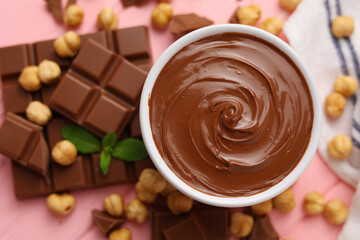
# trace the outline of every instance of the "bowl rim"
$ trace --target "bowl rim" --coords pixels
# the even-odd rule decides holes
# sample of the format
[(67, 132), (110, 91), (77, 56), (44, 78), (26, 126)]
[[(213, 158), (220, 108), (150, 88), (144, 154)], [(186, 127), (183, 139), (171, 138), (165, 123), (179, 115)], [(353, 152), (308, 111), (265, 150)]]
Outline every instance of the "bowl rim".
[[(214, 206), (225, 207), (242, 207), (254, 205), (268, 200), (278, 195), (290, 187), (300, 177), (312, 160), (319, 144), (322, 114), (318, 89), (307, 68), (302, 62), (299, 57), (289, 45), (279, 38), (272, 34), (258, 28), (239, 24), (220, 24), (206, 27), (196, 30), (184, 36), (176, 41), (165, 50), (155, 63), (147, 76), (142, 92), (140, 102), (140, 124), (143, 140), (150, 157), (156, 167), (169, 183), (182, 193), (200, 202)], [(169, 167), (162, 158), (157, 148), (153, 137), (150, 123), (149, 104), (153, 87), (162, 69), (169, 60), (179, 51), (184, 47), (200, 39), (213, 35), (228, 32), (242, 33), (255, 36), (272, 44), (290, 57), (302, 73), (308, 85), (313, 104), (314, 117), (313, 122), (310, 140), (306, 150), (296, 167), (283, 179), (273, 186), (261, 192), (248, 196), (233, 197), (209, 195), (192, 187), (179, 178)]]

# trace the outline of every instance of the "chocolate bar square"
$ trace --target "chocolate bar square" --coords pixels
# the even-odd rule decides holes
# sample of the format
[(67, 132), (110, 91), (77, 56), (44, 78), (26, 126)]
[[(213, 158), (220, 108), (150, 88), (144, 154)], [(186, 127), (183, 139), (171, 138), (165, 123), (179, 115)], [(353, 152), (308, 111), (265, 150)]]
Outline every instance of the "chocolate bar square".
[[(32, 101), (32, 97), (30, 93), (25, 91), (19, 84), (15, 78), (15, 81), (7, 81), (2, 83), (3, 99), (4, 106), (5, 110), (5, 112), (10, 111), (14, 113), (23, 113), (27, 107), (30, 102)], [(16, 104), (14, 104), (14, 99), (16, 99)]]
[(63, 58), (58, 55), (57, 54), (54, 49), (53, 44), (54, 44), (54, 40), (49, 40), (47, 41), (43, 41), (33, 44), (36, 58), (36, 62), (39, 64), (42, 61), (46, 59), (46, 60), (50, 60), (55, 62), (58, 63), (61, 68), (69, 67), (71, 59), (67, 58)]
[[(147, 73), (133, 65), (122, 57), (115, 54), (92, 40), (88, 40), (82, 48), (70, 69), (65, 75), (50, 99), (50, 106), (55, 110), (101, 137), (113, 130), (118, 137), (120, 135), (129, 121), (137, 106), (127, 98), (121, 96), (107, 91), (106, 86), (108, 82), (112, 88), (118, 90), (115, 86), (124, 86), (125, 82), (133, 87), (127, 87), (127, 89), (132, 89), (131, 98), (135, 100), (139, 98), (144, 81)], [(119, 70), (124, 66), (128, 66), (128, 71)], [(112, 77), (116, 74), (116, 78)]]
[(8, 47), (0, 49), (0, 64), (1, 74), (4, 76), (12, 75), (20, 73), (24, 67), (28, 66), (33, 64), (30, 58), (28, 53), (29, 49), (29, 45), (18, 45), (16, 46)]

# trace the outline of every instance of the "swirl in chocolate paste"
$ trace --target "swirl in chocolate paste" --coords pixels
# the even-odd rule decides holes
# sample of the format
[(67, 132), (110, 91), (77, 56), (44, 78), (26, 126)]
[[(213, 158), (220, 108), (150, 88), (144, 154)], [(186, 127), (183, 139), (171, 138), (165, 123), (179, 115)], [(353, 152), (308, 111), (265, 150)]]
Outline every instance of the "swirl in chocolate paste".
[(221, 196), (241, 196), (250, 195), (265, 190), (283, 179), (298, 163), (305, 151), (311, 134), (313, 116), (312, 101), (305, 79), (296, 66), (285, 54), (270, 44), (257, 38), (233, 33), (226, 33), (205, 38), (183, 48), (165, 66), (156, 81), (150, 100), (150, 116), (154, 140), (162, 156), (171, 169), (185, 182), (195, 188), (209, 194)]

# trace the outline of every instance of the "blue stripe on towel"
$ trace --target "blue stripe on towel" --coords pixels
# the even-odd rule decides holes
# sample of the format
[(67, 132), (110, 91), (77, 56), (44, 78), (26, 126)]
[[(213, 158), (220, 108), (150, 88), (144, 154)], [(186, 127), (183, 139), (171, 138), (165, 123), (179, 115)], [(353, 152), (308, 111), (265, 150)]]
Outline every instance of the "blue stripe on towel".
[(331, 31), (331, 27), (332, 23), (330, 6), (329, 1), (330, 0), (325, 0), (324, 3), (325, 8), (327, 13), (328, 27), (331, 37), (339, 58), (341, 66), (342, 73), (345, 75), (349, 75), (348, 67), (347, 66), (343, 52), (342, 52), (340, 44), (338, 39), (334, 36), (333, 35)]
[(360, 125), (354, 118), (353, 120), (353, 126), (359, 133), (360, 131)]
[(358, 148), (360, 148), (360, 142), (358, 141), (352, 137), (352, 141), (355, 147), (356, 146)]

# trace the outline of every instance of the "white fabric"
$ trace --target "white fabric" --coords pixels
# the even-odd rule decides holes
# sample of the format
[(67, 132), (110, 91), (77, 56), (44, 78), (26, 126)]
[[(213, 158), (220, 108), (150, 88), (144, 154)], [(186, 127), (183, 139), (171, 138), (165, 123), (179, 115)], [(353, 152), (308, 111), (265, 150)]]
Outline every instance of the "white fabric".
[[(307, 66), (312, 76), (317, 83), (319, 88), (322, 104), (324, 103), (324, 99), (333, 91), (333, 85), (337, 77), (345, 74), (347, 68), (348, 74), (356, 78), (360, 81), (359, 70), (359, 66), (354, 57), (354, 51), (357, 55), (357, 62), (360, 58), (360, 0), (303, 0), (296, 10), (289, 18), (284, 27), (284, 31), (289, 40), (290, 44)], [(359, 89), (356, 95), (359, 100), (354, 107), (354, 101), (348, 98), (344, 113), (339, 119), (330, 119), (323, 113), (322, 133), (318, 151), (322, 157), (336, 174), (345, 181), (357, 188), (357, 192), (354, 197), (350, 215), (338, 239), (345, 240), (349, 240), (360, 239), (360, 184), (358, 185), (360, 178), (360, 149), (355, 145), (355, 140), (360, 141), (360, 132), (353, 127), (353, 120), (357, 121), (360, 125), (360, 92)], [(327, 143), (335, 136), (340, 134), (354, 137), (354, 148), (351, 156), (343, 160), (338, 160), (329, 156), (327, 152)], [(333, 38), (329, 27), (330, 19), (335, 18), (338, 14), (352, 16), (355, 21), (355, 30), (349, 40)], [(340, 48), (335, 47), (338, 41)], [(350, 41), (353, 48), (352, 50), (349, 43)], [(343, 54), (343, 61), (340, 55)]]

